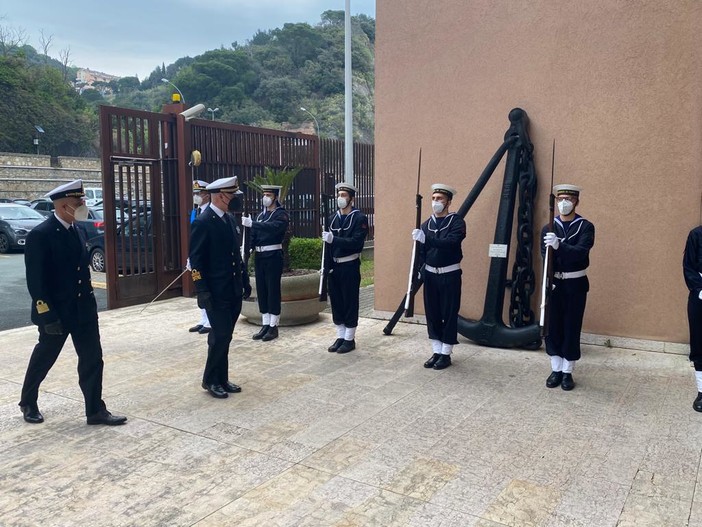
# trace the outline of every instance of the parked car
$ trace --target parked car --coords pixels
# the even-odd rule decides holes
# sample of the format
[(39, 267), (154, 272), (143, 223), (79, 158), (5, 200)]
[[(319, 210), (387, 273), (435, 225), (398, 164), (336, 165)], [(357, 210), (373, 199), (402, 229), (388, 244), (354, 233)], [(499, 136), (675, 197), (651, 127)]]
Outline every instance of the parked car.
[(12, 202), (18, 204), (29, 207), (31, 206), (31, 202), (28, 200), (20, 198), (16, 198), (18, 199), (13, 199)]
[(39, 198), (31, 202), (31, 208), (35, 210), (41, 214), (46, 217), (52, 215), (55, 207), (53, 201), (48, 198)]
[[(152, 219), (150, 213), (126, 219), (125, 223), (118, 225), (116, 240), (117, 268), (119, 274), (129, 274), (135, 271), (139, 273), (153, 270), (153, 254)], [(106, 265), (105, 252), (104, 222), (96, 235), (88, 239), (87, 243), (90, 256), (90, 264), (92, 269), (97, 272), (105, 272)]]
[(102, 189), (94, 187), (85, 187), (84, 189), (86, 204), (90, 207), (97, 205), (98, 203), (102, 201)]
[(83, 229), (87, 240), (86, 245), (90, 255), (91, 268), (98, 272), (105, 272), (104, 234), (105, 224), (103, 217), (103, 209), (89, 207), (88, 219), (78, 222)]
[(29, 232), (36, 226), (43, 222), (46, 218), (31, 208), (18, 204), (0, 203), (0, 253), (6, 253), (13, 249), (22, 249), (26, 242), (26, 238)]

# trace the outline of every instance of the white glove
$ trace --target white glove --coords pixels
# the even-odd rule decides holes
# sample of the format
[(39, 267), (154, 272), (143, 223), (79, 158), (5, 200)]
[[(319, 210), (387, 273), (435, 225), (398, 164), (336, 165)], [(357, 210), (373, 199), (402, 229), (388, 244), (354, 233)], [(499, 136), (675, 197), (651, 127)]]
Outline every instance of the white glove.
[(328, 231), (323, 231), (322, 234), (322, 238), (325, 243), (331, 244), (333, 241), (334, 236), (332, 232)]
[(417, 241), (422, 244), (425, 243), (425, 236), (424, 232), (420, 229), (413, 229), (411, 235), (413, 240)]
[(242, 216), (242, 225), (245, 227), (249, 228), (251, 227), (253, 222), (250, 216), (246, 215), (244, 216)]
[(192, 269), (189, 258), (188, 258), (186, 262), (186, 270), (188, 271), (192, 271)]
[(547, 247), (549, 246), (553, 248), (554, 250), (558, 250), (560, 243), (560, 241), (554, 232), (548, 232), (544, 237), (544, 243)]

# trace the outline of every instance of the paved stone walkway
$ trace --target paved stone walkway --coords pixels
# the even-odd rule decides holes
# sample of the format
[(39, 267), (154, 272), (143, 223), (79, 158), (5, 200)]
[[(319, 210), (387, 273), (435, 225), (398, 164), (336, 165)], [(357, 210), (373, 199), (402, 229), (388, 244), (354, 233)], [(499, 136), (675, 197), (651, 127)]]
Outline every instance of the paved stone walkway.
[(400, 323), (392, 336), (381, 335), (386, 321), (362, 318), (357, 336), (358, 350), (343, 356), (325, 352), (335, 335), (327, 313), (314, 325), (281, 329), (281, 338), (268, 344), (250, 340), (257, 328), (241, 320), (236, 329), (231, 357), (232, 380), (242, 385), (244, 391), (225, 400), (214, 400), (199, 387), (205, 355), (204, 337), (186, 332), (198, 314), (192, 299), (181, 298), (157, 303), (140, 315), (141, 306), (100, 313), (106, 364), (104, 398), (112, 411), (129, 415), (128, 425), (115, 428), (86, 426), (73, 349), (69, 344), (42, 386), (39, 403), (47, 421), (40, 425), (25, 424), (17, 406), (21, 382), (37, 332), (32, 327), (0, 332), (0, 526), (344, 526), (490, 527), (511, 526), (655, 527), (702, 526), (702, 497), (698, 488), (702, 435), (702, 415), (690, 409), (695, 393), (692, 372), (683, 356), (584, 345), (584, 358), (575, 373), (577, 388), (570, 393), (543, 386), (550, 369), (543, 352), (490, 349), (463, 342), (456, 347), (453, 367), (440, 372), (421, 367), (429, 352), (424, 326)]

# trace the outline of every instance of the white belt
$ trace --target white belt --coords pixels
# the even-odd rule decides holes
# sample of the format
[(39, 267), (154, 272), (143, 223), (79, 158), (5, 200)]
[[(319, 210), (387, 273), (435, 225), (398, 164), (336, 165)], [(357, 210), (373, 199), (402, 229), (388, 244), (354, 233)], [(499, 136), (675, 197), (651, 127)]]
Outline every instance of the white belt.
[(571, 279), (583, 277), (587, 275), (587, 269), (571, 272), (554, 272), (554, 278), (559, 279)]
[(360, 253), (356, 253), (348, 256), (336, 258), (336, 257), (332, 260), (336, 263), (343, 263), (352, 261), (357, 259), (360, 258)]
[(442, 274), (460, 270), (460, 264), (456, 263), (458, 264), (453, 264), (448, 266), (442, 267), (435, 267), (425, 264), (425, 269), (430, 272), (436, 274)]
[(273, 245), (261, 246), (256, 246), (255, 249), (256, 252), (264, 252), (276, 250), (281, 250), (282, 248), (282, 244), (277, 244)]

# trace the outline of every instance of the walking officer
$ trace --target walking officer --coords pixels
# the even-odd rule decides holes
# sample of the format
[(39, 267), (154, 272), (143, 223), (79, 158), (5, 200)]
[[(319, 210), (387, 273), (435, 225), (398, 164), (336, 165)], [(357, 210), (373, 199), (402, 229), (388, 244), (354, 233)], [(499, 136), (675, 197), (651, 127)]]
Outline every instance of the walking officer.
[(354, 206), (356, 187), (348, 183), (340, 183), (336, 184), (338, 210), (327, 220), (328, 230), (322, 233), (322, 238), (332, 256), (332, 265), (328, 277), (328, 293), (330, 298), (333, 321), (336, 327), (337, 340), (328, 348), (328, 352), (347, 353), (355, 349), (355, 334), (358, 323), (360, 282), (360, 257), (368, 231), (368, 222), (366, 216)]
[(238, 393), (242, 389), (229, 381), (229, 348), (234, 328), (241, 310), (242, 298), (247, 298), (251, 293), (248, 274), (241, 257), (239, 236), (234, 218), (227, 212), (230, 202), (240, 190), (236, 176), (216, 180), (205, 187), (211, 195), (211, 204), (192, 224), (189, 258), (192, 268), (191, 275), (197, 294), (198, 306), (206, 310), (212, 328), (208, 336), (208, 353), (201, 386), (216, 398), (227, 398), (229, 393)]
[(575, 362), (581, 358), (580, 337), (589, 284), (587, 269), (589, 265), (589, 253), (594, 244), (595, 228), (593, 224), (576, 213), (581, 189), (575, 185), (564, 184), (553, 187), (559, 214), (554, 220), (554, 232), (548, 232), (548, 225), (542, 229), (543, 244), (541, 248), (542, 256), (545, 256), (546, 248), (552, 246), (554, 278), (549, 300), (548, 321), (548, 334), (545, 339), (546, 350), (550, 358), (552, 372), (547, 379), (546, 386), (553, 389), (558, 386), (567, 391), (572, 390), (575, 386), (572, 374)]
[(250, 228), (252, 245), (255, 249), (255, 274), (257, 297), (259, 310), (262, 314), (262, 327), (252, 338), (256, 340), (269, 341), (278, 337), (278, 326), (280, 321), (281, 305), (281, 278), (283, 270), (283, 257), (282, 242), (288, 228), (289, 220), (288, 214), (279, 201), (281, 186), (269, 185), (261, 185), (263, 210), (257, 217), (255, 221), (247, 216), (242, 217), (242, 226)]
[(432, 345), (432, 356), (424, 363), (424, 367), (440, 370), (450, 366), (453, 346), (457, 344), (457, 321), (461, 298), (462, 274), (460, 263), (463, 257), (461, 246), (463, 240), (466, 236), (466, 224), (462, 217), (449, 210), (453, 197), (456, 193), (455, 189), (445, 184), (437, 183), (432, 186), (432, 216), (417, 229), (412, 230), (412, 238), (419, 243), (420, 258), (424, 263), (424, 285), (423, 296), (428, 335)]
[(91, 280), (85, 234), (76, 222), (87, 219), (88, 210), (85, 204), (82, 180), (76, 180), (56, 188), (47, 194), (54, 204), (54, 214), (32, 230), (27, 237), (25, 249), (26, 281), (32, 301), (31, 320), (38, 326), (39, 340), (30, 357), (22, 389), (20, 406), (26, 422), (41, 423), (44, 419), (37, 405), (39, 387), (58, 357), (69, 334), (72, 339), (78, 358), (79, 385), (84, 396), (87, 425), (121, 425), (127, 421), (126, 417), (111, 415), (102, 399), (103, 358), (98, 325), (98, 313)]
[(688, 315), (690, 338), (690, 353), (689, 358), (694, 367), (698, 394), (693, 404), (693, 409), (702, 413), (702, 225), (692, 229), (689, 233), (684, 251), (683, 266), (684, 278), (689, 291), (687, 310)]

